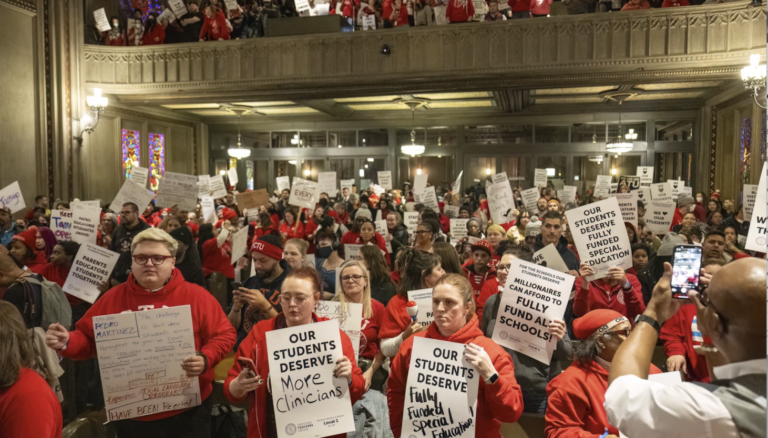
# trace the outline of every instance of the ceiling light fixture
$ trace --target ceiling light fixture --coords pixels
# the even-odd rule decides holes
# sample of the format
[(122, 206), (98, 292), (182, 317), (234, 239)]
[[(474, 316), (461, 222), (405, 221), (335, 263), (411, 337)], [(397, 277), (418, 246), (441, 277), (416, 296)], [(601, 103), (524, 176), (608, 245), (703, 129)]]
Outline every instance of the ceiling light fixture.
[(411, 136), (411, 144), (401, 145), (401, 153), (413, 157), (423, 154), (425, 150), (425, 145), (416, 145), (415, 117), (415, 109), (425, 104), (425, 102), (420, 100), (408, 100), (400, 102), (408, 106), (412, 111), (412, 130), (410, 134)]
[(755, 103), (762, 109), (766, 109), (766, 106), (761, 104), (758, 100), (759, 91), (766, 87), (766, 64), (760, 65), (760, 54), (754, 54), (750, 56), (750, 65), (741, 69), (741, 74), (745, 89), (750, 90), (752, 93)]
[(230, 147), (228, 150), (228, 155), (234, 158), (241, 159), (251, 156), (251, 150), (247, 148), (243, 148), (241, 143), (241, 139), (240, 122), (241, 115), (250, 110), (250, 108), (238, 108), (230, 108), (230, 110), (236, 114), (238, 118), (238, 134), (237, 147)]
[(491, 170), (490, 168), (486, 168), (486, 175), (490, 175), (491, 174)]
[(594, 155), (588, 157), (588, 161), (598, 163), (598, 164), (603, 162), (604, 156), (602, 155)]
[(621, 113), (619, 113), (619, 124), (618, 126), (619, 134), (616, 140), (606, 144), (606, 149), (610, 154), (621, 155), (622, 153), (631, 152), (633, 149), (633, 143), (629, 142), (625, 140), (622, 134), (621, 119)]
[(417, 175), (422, 175), (422, 168), (421, 167), (417, 168), (417, 172), (416, 170)]
[(370, 162), (374, 162), (374, 158), (368, 158), (367, 161)]

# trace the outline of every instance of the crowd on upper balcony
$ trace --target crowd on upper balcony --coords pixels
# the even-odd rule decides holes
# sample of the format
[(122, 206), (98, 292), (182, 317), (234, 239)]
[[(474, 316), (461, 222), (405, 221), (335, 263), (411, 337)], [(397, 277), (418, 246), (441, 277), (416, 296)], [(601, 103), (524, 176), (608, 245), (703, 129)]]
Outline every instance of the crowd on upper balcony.
[[(101, 33), (102, 44), (116, 46), (135, 46), (265, 37), (269, 20), (287, 17), (301, 17), (325, 15), (338, 15), (347, 19), (351, 25), (362, 30), (389, 28), (405, 26), (445, 25), (478, 21), (495, 21), (512, 19), (549, 17), (553, 0), (300, 0), (185, 0), (187, 14), (176, 16), (168, 2), (164, 0), (147, 10), (137, 8), (127, 14), (127, 20), (113, 15), (109, 21), (112, 29)], [(728, 0), (561, 0), (569, 15), (601, 12), (622, 11), (685, 6), (724, 2)]]

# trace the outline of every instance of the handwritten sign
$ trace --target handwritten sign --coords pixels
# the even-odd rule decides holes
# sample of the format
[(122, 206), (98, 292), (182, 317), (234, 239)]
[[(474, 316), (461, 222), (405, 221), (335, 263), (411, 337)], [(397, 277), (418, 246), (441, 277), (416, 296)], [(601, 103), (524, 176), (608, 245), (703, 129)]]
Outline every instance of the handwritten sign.
[(227, 170), (227, 175), (229, 183), (229, 186), (234, 187), (236, 187), (239, 181), (238, 175), (236, 167), (232, 167)]
[(198, 198), (201, 199), (206, 196), (210, 196), (211, 191), (210, 190), (210, 175), (198, 175)]
[(453, 182), (452, 189), (452, 194), (457, 195), (461, 195), (460, 186), (461, 188), (461, 180), (463, 175), (463, 171), (462, 170), (454, 183)]
[(562, 320), (566, 309), (575, 277), (546, 267), (537, 265), (515, 258), (511, 263), (507, 280), (500, 298), (498, 318), (491, 338), (500, 345), (526, 355), (548, 365), (558, 342), (549, 332), (548, 326), (555, 319)]
[(364, 245), (360, 244), (344, 244), (345, 261), (351, 261), (355, 260), (359, 261), (363, 261), (363, 257), (360, 253), (360, 248)]
[(542, 169), (536, 168), (534, 175), (534, 188), (547, 187), (547, 169)]
[(641, 186), (648, 186), (653, 183), (654, 170), (654, 166), (637, 166), (636, 175), (640, 177)]
[(300, 207), (312, 209), (315, 205), (315, 198), (318, 191), (318, 183), (296, 177), (294, 177), (289, 200), (289, 204)]
[(526, 209), (529, 213), (531, 215), (537, 214), (538, 210), (537, 205), (538, 199), (540, 199), (540, 194), (538, 188), (535, 187), (521, 191), (521, 195)]
[(227, 189), (224, 183), (223, 176), (221, 175), (210, 176), (209, 183), (209, 188), (212, 193), (211, 195), (214, 199), (218, 199), (226, 197), (227, 193)]
[(111, 30), (111, 26), (105, 12), (105, 8), (101, 8), (93, 11), (95, 22), (96, 22), (96, 26), (100, 32), (107, 32)]
[(246, 255), (247, 250), (248, 232), (249, 228), (246, 226), (241, 229), (235, 233), (232, 239), (232, 243), (231, 264), (237, 263), (240, 258)]
[(133, 181), (138, 185), (144, 188), (146, 188), (147, 183), (149, 174), (149, 169), (140, 167), (133, 167), (131, 171), (130, 178)]
[[(328, 301), (320, 300), (315, 312), (319, 316), (326, 317), (330, 319), (338, 321), (339, 328), (349, 336), (355, 352), (355, 357), (359, 357), (360, 349), (365, 349), (365, 344), (361, 345), (362, 333), (363, 303), (359, 303), (345, 302), (344, 310), (340, 301)], [(341, 269), (336, 270), (341, 272)]]
[(157, 194), (156, 205), (162, 207), (171, 207), (175, 205), (182, 211), (195, 211), (198, 197), (198, 184), (199, 180), (196, 176), (170, 172), (165, 172), (164, 177), (160, 180)]
[(514, 219), (513, 213), (515, 209), (515, 204), (512, 189), (506, 177), (506, 173), (504, 173), (503, 178), (493, 184), (487, 188), (487, 196), (491, 218), (495, 224), (502, 224), (510, 222)]
[(436, 212), (439, 212), (439, 206), (434, 186), (431, 186), (424, 189), (421, 193), (421, 203), (425, 206), (431, 209)]
[(761, 173), (756, 198), (746, 242), (745, 249), (760, 252), (765, 252), (767, 242), (766, 237), (768, 234), (766, 231), (766, 177), (768, 170), (768, 166), (764, 163)]
[(98, 227), (100, 223), (100, 210), (81, 203), (76, 203), (72, 209), (72, 215), (71, 240), (80, 244), (89, 243), (96, 244)]
[(71, 241), (72, 224), (73, 212), (70, 210), (51, 210), (51, 229), (58, 241)]
[(200, 405), (201, 399), (198, 378), (187, 378), (181, 366), (184, 359), (195, 355), (195, 343), (190, 305), (93, 317), (93, 328), (108, 420), (112, 421), (138, 417), (169, 411), (189, 408)]
[(258, 213), (259, 207), (268, 205), (269, 201), (269, 194), (267, 189), (259, 189), (254, 191), (243, 193), (239, 193), (235, 195), (237, 205), (241, 208), (249, 210), (249, 215), (251, 210), (256, 210)]
[(16, 181), (0, 190), (0, 208), (9, 208), (11, 213), (15, 213), (26, 208), (23, 196), (21, 192), (20, 187), (17, 181)]
[(284, 190), (290, 190), (291, 185), (290, 182), (290, 177), (288, 176), (281, 176), (276, 178), (277, 187), (280, 192)]
[(429, 326), (434, 320), (434, 313), (432, 309), (432, 288), (424, 289), (409, 291), (407, 293), (409, 301), (415, 301), (418, 305), (417, 321), (423, 326)]
[(404, 224), (407, 226), (408, 234), (412, 234), (416, 232), (418, 224), (418, 212), (404, 212)]
[(419, 337), (414, 338), (404, 399), (401, 437), (459, 437), (470, 438), (475, 437), (478, 390), (480, 375), (476, 368), (468, 362), (464, 355), (465, 346), (458, 343)]
[(662, 202), (673, 202), (672, 188), (670, 182), (662, 183), (651, 184), (651, 195), (653, 201)]
[(594, 269), (595, 273), (589, 280), (604, 278), (610, 268), (615, 267), (626, 269), (632, 266), (632, 259), (629, 240), (617, 199), (611, 197), (604, 200), (581, 207), (569, 210), (565, 213), (582, 263), (586, 263)]
[(119, 257), (119, 254), (91, 243), (85, 243), (80, 246), (78, 251), (63, 287), (63, 291), (67, 293), (90, 303), (94, 303), (100, 294), (99, 288), (103, 283), (107, 281)]
[(758, 189), (760, 185), (745, 184), (743, 189), (744, 209), (744, 221), (751, 221)]
[(201, 198), (201, 205), (203, 220), (207, 223), (214, 223), (218, 221), (218, 218), (216, 214), (215, 203), (213, 198), (209, 196), (205, 196)]
[(569, 270), (562, 257), (557, 250), (553, 243), (548, 244), (534, 254), (533, 259), (533, 263), (542, 266), (549, 268), (558, 272), (568, 272)]
[(130, 179), (126, 179), (109, 208), (112, 211), (118, 213), (120, 212), (124, 204), (130, 202), (135, 203), (138, 207), (139, 212), (142, 212), (145, 207), (151, 202), (154, 197), (153, 193), (143, 187), (138, 185)]
[(224, 0), (225, 2), (225, 6), (226, 6), (228, 10), (232, 11), (233, 10), (238, 10), (239, 8), (238, 4), (236, 0)]
[(187, 14), (188, 11), (184, 4), (183, 0), (169, 0), (168, 3), (172, 11), (176, 16), (180, 18)]
[(318, 187), (319, 193), (326, 193), (330, 197), (334, 197), (339, 192), (336, 185), (337, 173), (335, 172), (318, 172)]
[(595, 197), (606, 198), (611, 191), (611, 185), (612, 177), (608, 175), (598, 175), (596, 178), (595, 188), (593, 194)]
[(622, 221), (631, 223), (637, 231), (638, 223), (637, 202), (639, 198), (637, 192), (626, 193), (611, 194), (608, 195), (617, 199), (622, 216)]
[(343, 356), (338, 320), (327, 321), (270, 331), (266, 333), (273, 404), (277, 430), (296, 438), (310, 438), (344, 434), (355, 430), (351, 400), (346, 379), (333, 377), (336, 360)]

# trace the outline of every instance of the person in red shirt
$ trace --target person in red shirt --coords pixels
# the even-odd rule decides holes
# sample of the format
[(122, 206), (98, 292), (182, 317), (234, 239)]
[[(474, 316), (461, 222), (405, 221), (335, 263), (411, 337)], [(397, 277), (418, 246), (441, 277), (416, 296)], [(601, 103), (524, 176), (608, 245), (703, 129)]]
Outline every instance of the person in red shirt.
[(304, 237), (304, 225), (297, 218), (296, 210), (292, 207), (285, 210), (284, 215), (285, 220), (279, 228), (279, 231), (284, 241), (294, 238), (298, 238), (300, 239)]
[[(545, 434), (547, 438), (580, 438), (605, 436), (606, 429), (609, 438), (619, 438), (619, 431), (609, 424), (604, 406), (610, 366), (616, 352), (632, 331), (630, 321), (618, 312), (608, 309), (598, 309), (590, 312), (574, 321), (573, 328), (575, 336), (583, 341), (576, 347), (575, 360), (565, 371), (553, 379), (547, 386), (548, 403), (545, 415)], [(657, 367), (651, 364), (649, 374), (657, 374), (661, 372)]]
[[(239, 361), (235, 360), (223, 385), (226, 398), (235, 403), (243, 402), (247, 397), (251, 397), (247, 437), (269, 437), (268, 430), (276, 430), (275, 415), (270, 413), (272, 401), (266, 383), (270, 378), (270, 371), (267, 337), (268, 332), (285, 328), (304, 326), (329, 319), (317, 316), (313, 311), (320, 301), (322, 292), (321, 279), (314, 269), (306, 267), (289, 272), (283, 281), (280, 302), (284, 311), (269, 319), (259, 321), (241, 343), (234, 357), (251, 359), (256, 369), (243, 369)], [(336, 361), (333, 375), (316, 376), (324, 382), (340, 379), (353, 404), (362, 398), (365, 391), (365, 382), (355, 357), (353, 346), (347, 334), (340, 330), (342, 356)], [(293, 355), (296, 347), (287, 346), (289, 352)], [(344, 438), (347, 434), (338, 434), (332, 438)]]
[[(50, 260), (43, 268), (40, 273), (44, 278), (57, 284), (63, 288), (65, 282), (71, 269), (75, 257), (80, 247), (78, 243), (70, 241), (63, 241), (55, 244)], [(77, 306), (87, 302), (67, 293), (65, 296), (73, 309)], [(73, 324), (77, 322), (73, 317)]]
[(639, 10), (650, 9), (650, 4), (645, 0), (631, 0), (621, 8), (621, 11), (628, 11)]
[(222, 12), (213, 4), (211, 4), (204, 9), (204, 21), (200, 35), (200, 41), (230, 40), (230, 31), (227, 25), (226, 18)]
[(516, 422), (523, 412), (523, 398), (521, 389), (515, 378), (514, 365), (510, 356), (504, 349), (485, 336), (479, 327), (477, 318), (474, 313), (475, 305), (472, 287), (466, 279), (458, 274), (447, 274), (438, 280), (433, 291), (432, 309), (435, 319), (426, 332), (420, 332), (404, 341), (398, 353), (392, 361), (387, 395), (389, 411), (390, 426), (395, 438), (400, 438), (404, 412), (407, 394), (413, 394), (416, 388), (408, 386), (408, 377), (414, 346), (414, 337), (420, 337), (464, 344), (464, 359), (473, 366), (482, 379), (478, 384), (475, 437), (500, 437), (501, 422), (510, 423)]
[(472, 286), (476, 303), (485, 282), (492, 278), (496, 277), (495, 270), (489, 266), (493, 252), (491, 244), (485, 240), (481, 240), (471, 245), (472, 255), (472, 264), (468, 263), (464, 265), (464, 275), (469, 281)]
[(54, 392), (44, 378), (36, 372), (38, 358), (23, 319), (17, 308), (8, 302), (0, 301), (0, 349), (3, 353), (3, 366), (0, 372), (0, 435), (4, 438), (61, 438), (63, 425), (61, 406)]
[(645, 311), (645, 305), (643, 301), (642, 286), (635, 275), (629, 274), (619, 267), (613, 267), (608, 270), (606, 277), (590, 281), (585, 278), (595, 274), (594, 269), (586, 264), (581, 264), (579, 272), (580, 276), (576, 278), (574, 286), (576, 290), (573, 306), (573, 314), (577, 317), (582, 316), (595, 309), (611, 309), (627, 317), (630, 321), (634, 322), (634, 318)]
[(142, 214), (139, 218), (152, 227), (156, 227), (162, 221), (162, 217), (157, 213), (155, 213), (155, 209), (154, 200), (147, 205), (147, 206)]
[(267, 213), (263, 212), (259, 214), (259, 224), (252, 223), (254, 226), (254, 232), (253, 241), (264, 235), (278, 233), (277, 228), (277, 224), (273, 220), (273, 218)]
[[(78, 360), (83, 360), (97, 356), (93, 317), (169, 307), (190, 306), (196, 354), (186, 358), (178, 365), (188, 378), (198, 377), (201, 401), (205, 401), (211, 393), (215, 366), (229, 353), (235, 342), (235, 331), (215, 298), (205, 288), (186, 282), (175, 266), (178, 242), (165, 232), (156, 228), (150, 228), (136, 235), (131, 246), (132, 262), (131, 273), (127, 282), (113, 288), (96, 301), (76, 325), (76, 329), (70, 333), (62, 324), (51, 324), (46, 335), (46, 344), (61, 356)], [(205, 436), (200, 433), (205, 430), (210, 431), (210, 406), (207, 402), (195, 407), (162, 412), (114, 422), (118, 436), (142, 436), (173, 435), (189, 437)], [(170, 368), (167, 373), (179, 373)]]
[[(677, 202), (678, 206), (675, 210), (673, 220), (670, 226), (670, 231), (672, 231), (675, 226), (682, 224), (682, 219), (688, 212), (692, 212), (694, 208), (694, 201), (692, 197), (688, 195), (680, 195)], [(682, 0), (686, 1), (687, 4), (687, 0)]]
[(508, 4), (512, 13), (512, 18), (531, 18), (531, 0), (509, 0)]
[(215, 223), (215, 228), (222, 228), (224, 222), (229, 221), (233, 225), (237, 225), (236, 219), (238, 218), (237, 213), (230, 209), (223, 206), (219, 208), (217, 213), (220, 219)]
[(26, 266), (32, 273), (40, 274), (47, 262), (44, 251), (35, 251), (38, 228), (35, 226), (30, 226), (27, 230), (21, 233), (14, 235), (8, 245), (8, 250), (11, 255)]
[(469, 22), (474, 15), (475, 11), (473, 3), (471, 0), (449, 0), (446, 11), (446, 15), (448, 20), (451, 24)]
[(145, 46), (154, 45), (160, 45), (164, 43), (165, 37), (165, 30), (163, 26), (158, 24), (156, 20), (158, 14), (154, 12), (150, 12), (148, 15), (142, 44)]
[(111, 20), (111, 29), (108, 31), (102, 33), (102, 37), (105, 45), (110, 46), (127, 46), (127, 39), (125, 30), (121, 28), (119, 18), (116, 16), (112, 16), (110, 20)]
[(498, 0), (488, 0), (489, 12), (485, 16), (483, 21), (502, 21), (507, 19), (505, 15), (498, 11)]
[(217, 234), (214, 234), (212, 228), (209, 233), (208, 226), (211, 224), (204, 224), (201, 228), (201, 234), (200, 241), (203, 243), (201, 249), (203, 274), (206, 278), (216, 272), (221, 272), (227, 279), (232, 280), (235, 278), (233, 265), (231, 261), (231, 244), (232, 232), (220, 246), (218, 242)]
[(689, 6), (690, 6), (690, 4), (688, 0), (665, 0), (662, 4), (662, 8), (672, 7)]
[(308, 221), (304, 227), (304, 239), (309, 242), (308, 254), (314, 254), (316, 249), (315, 242), (315, 237), (318, 232), (322, 231), (322, 224), (324, 217), (324, 208), (321, 206), (317, 206), (314, 211), (312, 218)]
[(403, 5), (402, 0), (384, 0), (382, 4), (382, 16), (384, 19), (384, 28), (390, 28), (408, 25), (408, 15), (407, 8)]

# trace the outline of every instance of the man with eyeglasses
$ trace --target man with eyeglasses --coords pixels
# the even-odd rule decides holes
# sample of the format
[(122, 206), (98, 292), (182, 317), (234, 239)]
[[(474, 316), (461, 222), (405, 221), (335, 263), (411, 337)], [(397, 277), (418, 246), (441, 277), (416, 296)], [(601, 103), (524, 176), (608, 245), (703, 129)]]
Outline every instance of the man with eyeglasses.
[(681, 383), (666, 385), (648, 381), (645, 373), (654, 351), (661, 325), (678, 312), (686, 300), (671, 298), (672, 265), (664, 263), (664, 274), (653, 290), (652, 297), (644, 314), (639, 317), (635, 329), (616, 354), (609, 375), (610, 385), (604, 399), (608, 420), (630, 437), (659, 436), (687, 436), (701, 438), (766, 437), (766, 279), (768, 275), (765, 259), (745, 258), (728, 264), (713, 275), (703, 274), (700, 279), (707, 287), (700, 292), (690, 291), (690, 299), (696, 306), (697, 326), (702, 335), (711, 339), (712, 344), (704, 344), (702, 348), (712, 369), (711, 383)]
[(130, 273), (132, 263), (131, 256), (131, 249), (133, 238), (143, 231), (152, 227), (139, 218), (140, 213), (137, 204), (132, 202), (124, 203), (120, 211), (120, 224), (113, 233), (110, 248), (114, 252), (121, 253), (115, 265), (112, 275), (112, 286), (116, 286), (126, 281)]
[(131, 246), (132, 271), (127, 282), (114, 288), (101, 297), (78, 322), (74, 331), (70, 332), (60, 324), (51, 324), (46, 334), (46, 344), (61, 356), (77, 360), (84, 360), (97, 356), (94, 334), (93, 318), (98, 316), (190, 305), (196, 354), (188, 356), (178, 365), (185, 373), (187, 378), (198, 378), (202, 403), (195, 407), (163, 412), (114, 422), (118, 438), (133, 437), (169, 436), (200, 438), (210, 438), (211, 403), (207, 398), (211, 394), (215, 367), (231, 350), (235, 341), (236, 334), (215, 298), (202, 287), (185, 281), (179, 270), (175, 268), (177, 241), (166, 232), (156, 228), (151, 228), (136, 235)]
[(278, 236), (269, 234), (261, 237), (254, 241), (251, 248), (251, 259), (255, 266), (256, 275), (245, 281), (242, 287), (234, 291), (233, 301), (228, 318), (237, 331), (237, 338), (235, 349), (239, 347), (240, 342), (247, 337), (253, 327), (260, 321), (272, 318), (282, 311), (280, 300), (280, 293), (283, 281), (291, 269), (287, 262), (283, 258), (282, 242)]

